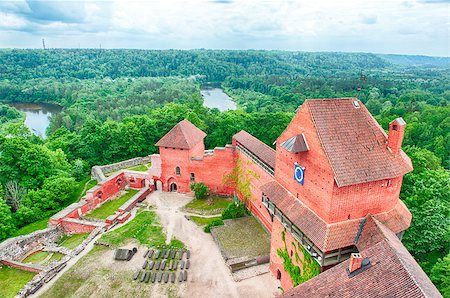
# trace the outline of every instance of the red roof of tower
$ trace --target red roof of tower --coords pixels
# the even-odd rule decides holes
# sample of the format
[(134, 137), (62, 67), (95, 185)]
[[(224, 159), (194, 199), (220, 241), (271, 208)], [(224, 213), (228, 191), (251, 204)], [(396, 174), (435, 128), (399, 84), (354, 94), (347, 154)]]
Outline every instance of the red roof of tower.
[(191, 149), (205, 138), (206, 134), (194, 125), (189, 121), (185, 119), (180, 122), (176, 125), (155, 144), (155, 146), (162, 147), (168, 147), (182, 149)]
[(442, 297), (428, 277), (393, 232), (381, 223), (369, 215), (357, 245), (362, 257), (370, 259), (370, 266), (353, 276), (349, 276), (347, 269), (349, 265), (349, 259), (343, 262), (285, 293), (282, 297), (352, 297), (376, 298), (381, 297)]
[(315, 127), (322, 146), (333, 170), (336, 182), (339, 187), (374, 181), (398, 177), (410, 172), (413, 168), (410, 160), (402, 150), (399, 155), (392, 154), (386, 147), (387, 135), (363, 104), (357, 98), (343, 98), (339, 99), (310, 99), (305, 102)]
[(243, 130), (240, 131), (232, 137), (239, 143), (247, 149), (254, 154), (265, 163), (271, 167), (275, 169), (276, 151), (258, 139), (247, 132)]

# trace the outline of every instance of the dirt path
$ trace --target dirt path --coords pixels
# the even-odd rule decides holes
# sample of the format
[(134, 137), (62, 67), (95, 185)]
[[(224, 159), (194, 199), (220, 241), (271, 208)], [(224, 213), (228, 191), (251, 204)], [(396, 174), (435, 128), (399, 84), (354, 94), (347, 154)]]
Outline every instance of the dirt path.
[(184, 218), (186, 214), (179, 209), (193, 199), (187, 196), (175, 193), (168, 193), (156, 192), (148, 197), (147, 201), (156, 207), (156, 211), (160, 218), (161, 222), (166, 229), (168, 242), (173, 236), (184, 242), (187, 248), (191, 250), (191, 267), (189, 270), (189, 282), (182, 295), (184, 297), (243, 297), (247, 296), (258, 297), (272, 297), (278, 293), (277, 286), (275, 279), (268, 273), (239, 282), (234, 281), (229, 270), (225, 264), (218, 248), (214, 242), (210, 234), (205, 233), (194, 223)]

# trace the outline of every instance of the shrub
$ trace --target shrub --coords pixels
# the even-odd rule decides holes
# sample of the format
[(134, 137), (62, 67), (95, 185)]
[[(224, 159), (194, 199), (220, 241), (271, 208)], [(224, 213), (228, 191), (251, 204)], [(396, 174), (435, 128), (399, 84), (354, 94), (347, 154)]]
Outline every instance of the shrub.
[(221, 219), (217, 219), (212, 221), (204, 227), (204, 232), (209, 233), (210, 233), (210, 231), (211, 227), (216, 226), (220, 226), (224, 224), (222, 220)]
[(209, 192), (209, 190), (207, 186), (203, 183), (201, 182), (197, 182), (199, 183), (192, 183), (190, 186), (191, 190), (194, 192), (195, 196), (195, 198), (200, 200), (204, 199), (208, 196)]
[(232, 219), (241, 217), (245, 216), (249, 213), (245, 205), (239, 202), (237, 205), (234, 203), (230, 203), (227, 208), (223, 210), (222, 214), (222, 218), (223, 220), (228, 219)]

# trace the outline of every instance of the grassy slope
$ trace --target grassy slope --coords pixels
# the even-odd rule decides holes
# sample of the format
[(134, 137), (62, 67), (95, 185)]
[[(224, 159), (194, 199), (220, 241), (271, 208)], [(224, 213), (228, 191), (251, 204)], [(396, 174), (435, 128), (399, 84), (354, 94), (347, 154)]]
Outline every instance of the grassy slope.
[[(151, 247), (164, 246), (165, 244), (166, 237), (156, 215), (153, 211), (140, 211), (134, 219), (118, 229), (105, 234), (99, 239), (102, 242), (108, 243), (116, 247), (124, 244), (133, 239), (137, 240), (141, 244)], [(179, 241), (175, 239), (171, 241), (170, 246), (179, 247), (180, 249), (184, 245)]]
[(221, 218), (221, 216), (209, 217), (210, 218), (205, 217), (193, 216), (188, 217), (195, 223), (200, 226), (202, 226), (206, 225), (210, 223), (214, 220), (222, 219)]
[[(187, 204), (185, 207), (190, 209), (194, 209), (203, 211), (206, 210), (206, 211), (218, 209), (223, 209), (227, 207), (232, 201), (232, 199), (230, 198), (225, 198), (216, 196), (212, 196), (207, 199), (201, 200), (199, 200), (195, 199)], [(212, 203), (210, 206), (208, 203), (208, 199), (212, 199)]]
[(26, 263), (31, 263), (36, 264), (41, 262), (48, 257), (49, 253), (41, 251), (42, 252), (37, 252), (32, 254), (26, 258), (23, 262)]
[(115, 211), (122, 205), (138, 192), (138, 190), (134, 190), (132, 189), (128, 191), (125, 194), (118, 198), (113, 200), (109, 200), (104, 203), (103, 204), (103, 205), (95, 209), (87, 215), (88, 217), (101, 219), (105, 219), (110, 215), (114, 214)]
[(5, 298), (14, 297), (22, 287), (34, 277), (36, 273), (29, 272), (4, 266), (0, 268), (0, 297)]
[(79, 245), (88, 237), (89, 233), (82, 233), (84, 234), (79, 234), (69, 235), (71, 236), (64, 235), (62, 239), (60, 240), (59, 245), (62, 246), (66, 247), (70, 249), (74, 249), (75, 248)]
[(15, 236), (25, 235), (31, 233), (35, 231), (40, 230), (47, 228), (49, 217), (48, 219), (47, 217), (43, 219), (25, 226), (23, 227), (18, 230), (17, 231)]

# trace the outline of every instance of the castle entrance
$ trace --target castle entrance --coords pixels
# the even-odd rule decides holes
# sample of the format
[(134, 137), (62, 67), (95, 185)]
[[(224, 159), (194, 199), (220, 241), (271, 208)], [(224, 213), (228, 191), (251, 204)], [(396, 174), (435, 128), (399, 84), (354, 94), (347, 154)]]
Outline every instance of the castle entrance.
[(169, 187), (169, 191), (172, 192), (177, 192), (177, 184), (175, 183), (171, 183)]

